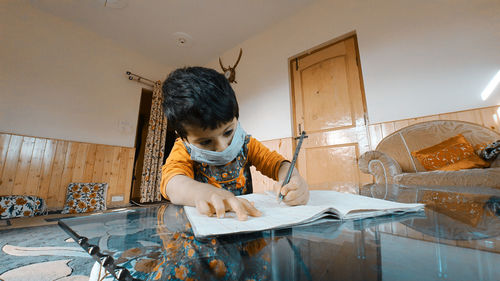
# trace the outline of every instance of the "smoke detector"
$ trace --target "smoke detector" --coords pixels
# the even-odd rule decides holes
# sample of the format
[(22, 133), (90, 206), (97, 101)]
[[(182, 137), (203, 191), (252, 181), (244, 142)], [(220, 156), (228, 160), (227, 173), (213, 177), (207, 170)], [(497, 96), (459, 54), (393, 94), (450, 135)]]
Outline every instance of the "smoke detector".
[(175, 40), (176, 45), (179, 47), (183, 47), (183, 48), (187, 47), (191, 47), (193, 45), (193, 41), (192, 37), (188, 34), (183, 32), (176, 32), (172, 34)]

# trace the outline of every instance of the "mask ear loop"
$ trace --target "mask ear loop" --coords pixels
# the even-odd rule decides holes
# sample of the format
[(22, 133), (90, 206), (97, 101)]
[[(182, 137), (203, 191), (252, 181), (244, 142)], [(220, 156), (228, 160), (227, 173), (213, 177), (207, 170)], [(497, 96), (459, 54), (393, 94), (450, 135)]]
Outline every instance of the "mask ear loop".
[(187, 141), (187, 138), (185, 139), (181, 137), (179, 133), (175, 130), (174, 129), (175, 136), (176, 134), (176, 139), (179, 138), (183, 141)]

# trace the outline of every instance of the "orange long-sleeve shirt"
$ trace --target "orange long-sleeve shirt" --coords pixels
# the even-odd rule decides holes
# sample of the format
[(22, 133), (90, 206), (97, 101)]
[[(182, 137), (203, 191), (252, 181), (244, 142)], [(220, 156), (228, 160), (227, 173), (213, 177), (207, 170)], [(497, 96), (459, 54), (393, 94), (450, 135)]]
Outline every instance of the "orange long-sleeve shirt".
[(166, 192), (166, 185), (171, 178), (176, 175), (185, 175), (198, 181), (208, 183), (220, 188), (224, 188), (232, 192), (236, 195), (247, 194), (253, 192), (250, 170), (250, 166), (254, 165), (259, 172), (275, 180), (278, 180), (278, 173), (282, 162), (286, 159), (275, 151), (271, 151), (261, 143), (253, 137), (247, 136), (244, 144), (239, 154), (234, 160), (223, 166), (213, 166), (192, 161), (188, 150), (181, 139), (177, 139), (165, 164), (162, 168), (161, 191), (162, 195), (168, 199)]

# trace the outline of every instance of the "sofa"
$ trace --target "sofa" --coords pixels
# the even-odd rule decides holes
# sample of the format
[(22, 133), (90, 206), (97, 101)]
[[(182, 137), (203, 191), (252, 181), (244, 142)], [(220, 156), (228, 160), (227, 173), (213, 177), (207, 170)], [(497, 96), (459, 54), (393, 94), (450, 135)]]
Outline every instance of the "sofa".
[(465, 169), (454, 171), (445, 171), (439, 170), (427, 171), (419, 161), (413, 156), (412, 152), (427, 148), (442, 142), (461, 133), (471, 145), (476, 148), (500, 140), (500, 133), (477, 124), (462, 121), (448, 120), (434, 120), (415, 124), (401, 129), (383, 138), (374, 150), (366, 152), (360, 156), (358, 163), (361, 171), (374, 176), (375, 184), (395, 184), (407, 186), (458, 186), (469, 187), (480, 186), (500, 188), (500, 156), (493, 160), (488, 168)]

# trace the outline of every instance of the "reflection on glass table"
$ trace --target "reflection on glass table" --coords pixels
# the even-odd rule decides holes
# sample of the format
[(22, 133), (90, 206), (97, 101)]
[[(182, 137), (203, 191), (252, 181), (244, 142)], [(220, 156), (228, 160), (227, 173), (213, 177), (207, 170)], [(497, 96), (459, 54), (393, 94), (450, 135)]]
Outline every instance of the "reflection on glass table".
[(231, 235), (201, 240), (194, 239), (182, 207), (170, 204), (146, 207), (61, 220), (60, 224), (88, 252), (119, 280), (333, 280), (495, 280), (500, 274), (500, 254), (498, 191), (486, 189), (471, 193), (443, 188), (429, 190), (417, 187), (373, 186), (359, 188), (362, 195), (404, 202), (425, 202), (427, 206), (424, 212), (402, 215), (395, 215), (351, 221), (322, 220), (310, 225), (238, 235)]
[[(500, 272), (497, 265), (500, 261), (500, 190), (486, 187), (424, 187), (389, 185), (367, 185), (359, 189), (362, 195), (400, 202), (425, 203), (425, 219), (403, 221), (397, 224), (379, 226), (382, 269), (383, 280), (497, 280)], [(413, 278), (407, 279), (413, 274)]]

